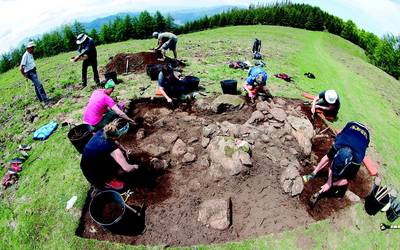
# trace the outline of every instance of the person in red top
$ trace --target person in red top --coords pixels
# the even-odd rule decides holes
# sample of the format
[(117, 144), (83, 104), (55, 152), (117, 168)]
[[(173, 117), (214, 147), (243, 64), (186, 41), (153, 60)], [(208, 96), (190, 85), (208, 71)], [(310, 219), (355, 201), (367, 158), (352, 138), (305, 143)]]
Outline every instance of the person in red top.
[(134, 121), (130, 118), (122, 111), (118, 105), (110, 96), (114, 90), (115, 84), (113, 80), (109, 80), (105, 85), (105, 89), (99, 89), (94, 91), (91, 96), (88, 104), (84, 112), (83, 121), (88, 124), (92, 126), (96, 131), (102, 128), (109, 123), (115, 119), (120, 117), (134, 124)]

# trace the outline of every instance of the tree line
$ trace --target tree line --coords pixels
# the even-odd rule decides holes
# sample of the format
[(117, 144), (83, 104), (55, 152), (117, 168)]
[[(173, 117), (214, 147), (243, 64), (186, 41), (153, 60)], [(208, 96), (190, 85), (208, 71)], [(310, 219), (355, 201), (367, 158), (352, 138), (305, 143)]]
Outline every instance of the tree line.
[[(352, 20), (345, 21), (322, 10), (318, 7), (314, 7), (307, 4), (298, 4), (287, 1), (281, 3), (254, 5), (250, 5), (248, 9), (235, 8), (225, 12), (211, 16), (206, 16), (196, 21), (188, 22), (181, 26), (176, 26), (171, 16), (163, 16), (159, 11), (152, 15), (146, 11), (141, 12), (138, 17), (125, 16), (124, 18), (119, 17), (101, 27), (100, 31), (93, 29), (89, 32), (78, 22), (65, 26), (59, 30), (44, 34), (41, 38), (35, 40), (37, 45), (35, 58), (51, 56), (76, 49), (75, 39), (78, 34), (86, 32), (94, 39), (97, 45), (123, 41), (130, 39), (143, 39), (151, 37), (152, 31), (171, 31), (177, 34), (182, 34), (220, 27), (236, 25), (253, 25), (258, 24), (287, 26), (317, 31), (326, 31), (344, 38), (364, 49), (371, 63), (375, 65), (398, 79), (400, 78), (400, 36), (388, 34), (380, 38), (374, 34), (358, 28)], [(18, 65), (25, 50), (24, 46), (0, 56), (0, 74)]]

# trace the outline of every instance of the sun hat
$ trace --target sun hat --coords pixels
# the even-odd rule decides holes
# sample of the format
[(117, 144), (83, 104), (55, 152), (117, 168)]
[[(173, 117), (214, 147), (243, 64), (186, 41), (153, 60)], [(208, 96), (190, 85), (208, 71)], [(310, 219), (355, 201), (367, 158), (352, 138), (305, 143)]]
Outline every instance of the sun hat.
[(154, 37), (158, 37), (159, 33), (157, 32), (153, 32), (152, 36)]
[(336, 101), (338, 97), (337, 92), (334, 90), (327, 90), (325, 93), (325, 100), (330, 104), (334, 104)]
[(85, 34), (82, 33), (78, 35), (77, 38), (76, 43), (79, 45), (83, 43), (83, 42), (89, 37)]
[(350, 164), (352, 162), (353, 156), (352, 151), (350, 147), (342, 147), (344, 148), (340, 148), (335, 155), (332, 164), (332, 171), (334, 176), (342, 176), (342, 175), (346, 169)]
[(106, 88), (104, 89), (114, 88), (115, 86), (115, 82), (111, 79), (109, 79), (106, 83), (104, 87)]
[(30, 41), (26, 46), (26, 48), (36, 47), (36, 44), (32, 41)]

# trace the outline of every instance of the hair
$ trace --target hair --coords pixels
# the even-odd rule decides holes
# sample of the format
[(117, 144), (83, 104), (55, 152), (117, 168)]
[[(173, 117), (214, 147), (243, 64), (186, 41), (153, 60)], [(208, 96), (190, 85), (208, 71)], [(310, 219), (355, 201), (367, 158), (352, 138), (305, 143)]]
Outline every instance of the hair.
[(162, 65), (162, 70), (161, 68), (162, 74), (163, 74), (165, 78), (169, 78), (174, 77), (174, 71), (171, 65), (169, 64), (166, 64)]
[(126, 122), (125, 120), (121, 118), (118, 118), (113, 121), (105, 126), (104, 129), (104, 133), (107, 139), (108, 138), (115, 138), (119, 137), (118, 133), (119, 129), (123, 128), (126, 124)]

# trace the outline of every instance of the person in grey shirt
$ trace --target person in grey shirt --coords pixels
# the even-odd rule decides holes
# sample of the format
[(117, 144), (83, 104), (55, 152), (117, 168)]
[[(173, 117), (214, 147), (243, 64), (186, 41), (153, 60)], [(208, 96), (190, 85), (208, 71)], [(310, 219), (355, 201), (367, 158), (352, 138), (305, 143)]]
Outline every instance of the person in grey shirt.
[(172, 33), (168, 32), (158, 33), (159, 32), (154, 32), (153, 35), (153, 37), (158, 38), (158, 43), (157, 47), (154, 48), (154, 50), (158, 50), (161, 48), (163, 59), (164, 61), (166, 56), (166, 51), (169, 49), (173, 52), (175, 60), (176, 58), (177, 60), (177, 54), (176, 47), (178, 39), (176, 35)]
[(21, 60), (20, 67), (20, 71), (23, 76), (28, 79), (32, 81), (35, 88), (35, 90), (38, 100), (46, 105), (48, 104), (48, 98), (42, 84), (41, 83), (38, 77), (33, 56), (34, 51), (36, 44), (32, 41), (28, 43), (26, 47), (26, 51), (23, 56)]

